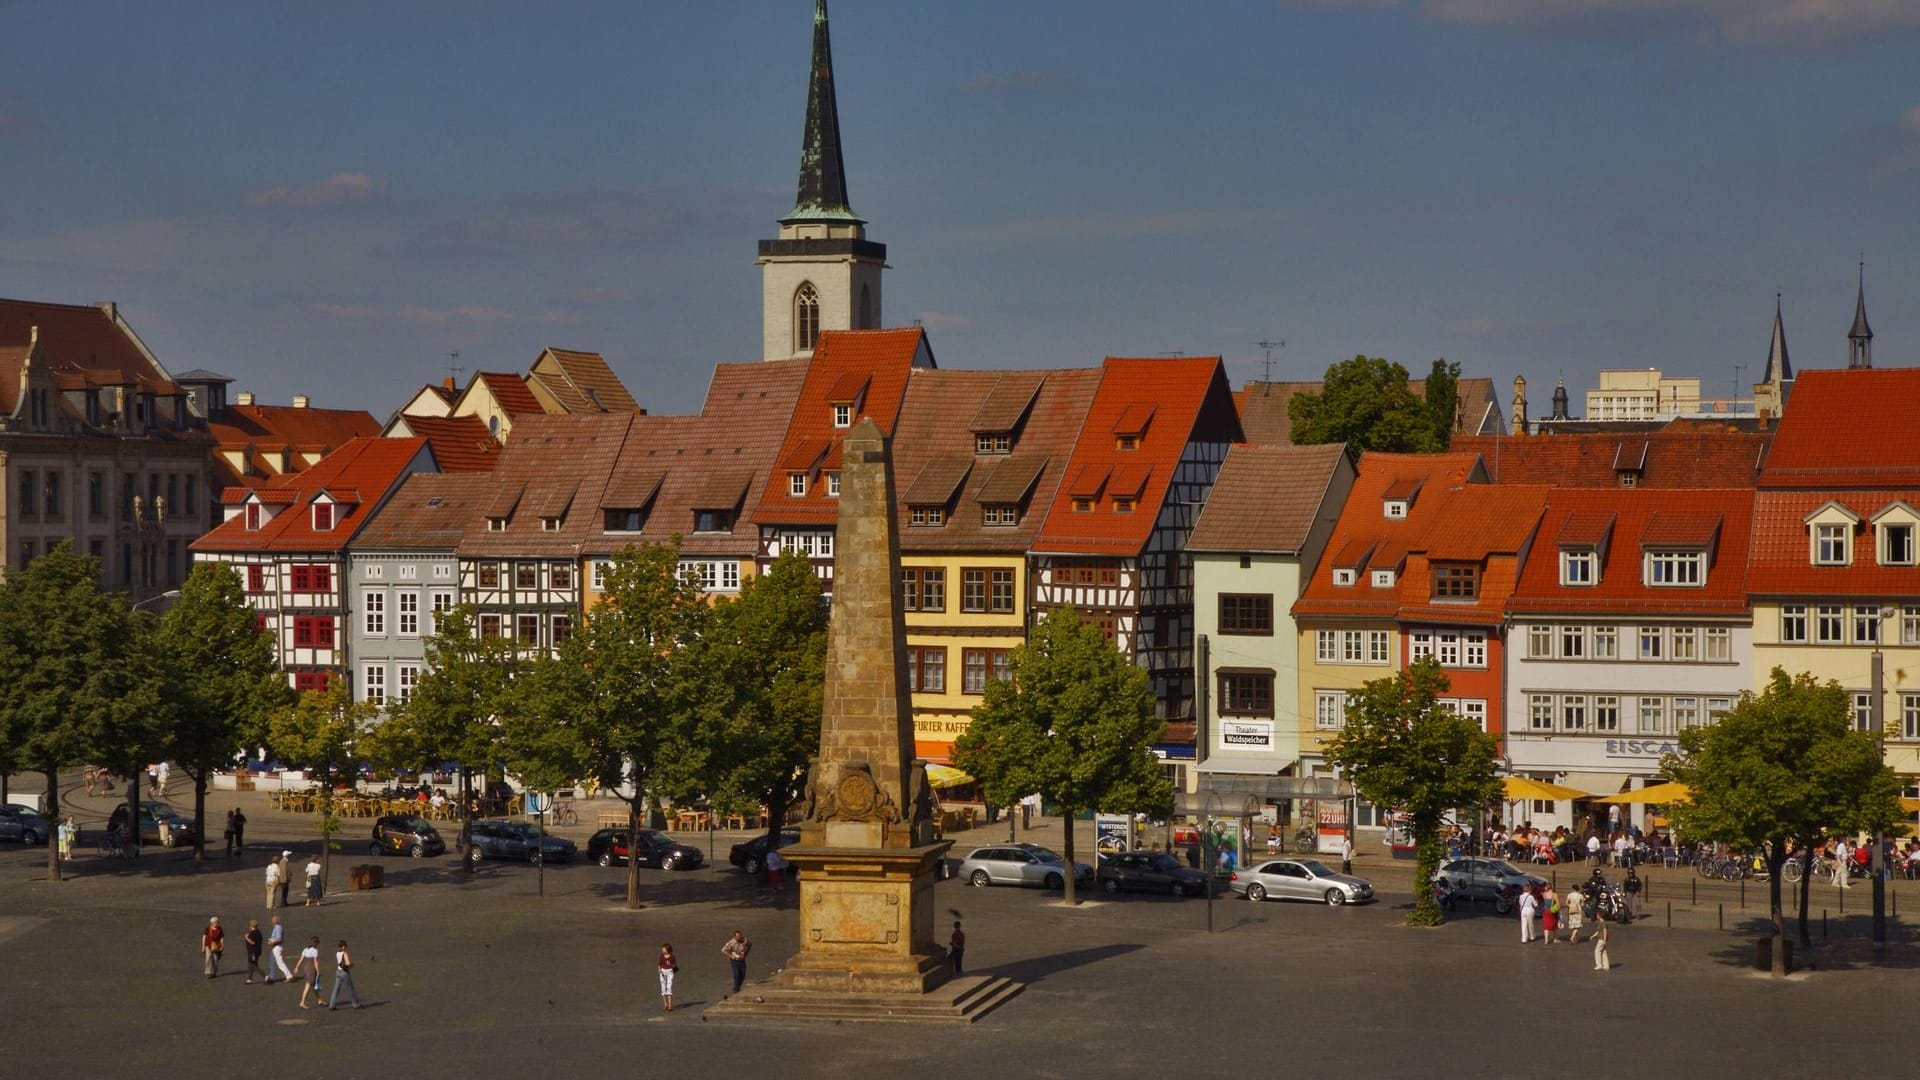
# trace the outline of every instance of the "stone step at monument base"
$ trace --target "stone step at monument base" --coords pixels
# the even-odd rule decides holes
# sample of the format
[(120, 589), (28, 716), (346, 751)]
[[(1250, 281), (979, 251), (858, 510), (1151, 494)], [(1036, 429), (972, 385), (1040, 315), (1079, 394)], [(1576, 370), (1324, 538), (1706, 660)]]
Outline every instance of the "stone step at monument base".
[(999, 976), (976, 975), (954, 978), (923, 995), (861, 994), (782, 989), (771, 984), (743, 989), (742, 993), (708, 1007), (703, 1016), (704, 1020), (740, 1022), (809, 1021), (971, 1024), (1023, 991), (1024, 984)]

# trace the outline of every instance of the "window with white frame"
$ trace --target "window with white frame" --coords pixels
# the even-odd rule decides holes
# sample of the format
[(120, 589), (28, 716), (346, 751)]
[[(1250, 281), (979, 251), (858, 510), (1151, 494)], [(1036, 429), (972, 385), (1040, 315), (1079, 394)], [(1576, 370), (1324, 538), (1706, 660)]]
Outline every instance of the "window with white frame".
[(418, 684), (421, 668), (416, 664), (401, 663), (396, 667), (396, 701), (404, 703), (410, 700)]
[(833, 428), (850, 428), (853, 415), (853, 407), (851, 403), (837, 403), (832, 406), (833, 422)]
[(439, 622), (446, 613), (452, 611), (456, 605), (456, 596), (452, 591), (436, 590), (431, 595), (431, 608), (435, 625), (434, 630), (437, 631)]
[(1844, 607), (1840, 605), (1820, 605), (1815, 608), (1814, 628), (1815, 632), (1815, 642), (1819, 644), (1845, 644), (1845, 632)]
[(1316, 661), (1323, 663), (1332, 663), (1338, 661), (1338, 631), (1321, 630), (1316, 633)]
[(1904, 605), (1901, 610), (1901, 643), (1907, 645), (1920, 644), (1920, 606), (1912, 605)]
[(1364, 641), (1361, 635), (1357, 632), (1348, 631), (1341, 634), (1341, 660), (1345, 663), (1360, 663), (1364, 661)]
[(386, 671), (384, 665), (371, 664), (364, 667), (363, 676), (364, 700), (369, 703), (377, 705), (384, 703), (386, 698)]
[(396, 603), (396, 631), (403, 636), (418, 636), (420, 632), (419, 619), (420, 594), (416, 592), (398, 592), (395, 597)]
[(1341, 730), (1345, 725), (1346, 691), (1316, 691), (1315, 730)]
[(1873, 702), (1871, 692), (1856, 691), (1851, 693), (1852, 714), (1854, 727), (1858, 730), (1864, 731), (1871, 730)]
[(788, 477), (788, 488), (790, 497), (804, 497), (807, 491), (807, 474), (803, 472), (789, 472)]
[(1849, 564), (1848, 551), (1851, 530), (1850, 526), (1842, 524), (1815, 524), (1813, 532), (1814, 561), (1816, 565), (1839, 566)]
[(1614, 660), (1619, 658), (1618, 627), (1611, 625), (1596, 625), (1591, 630), (1592, 658), (1596, 660)]
[(605, 559), (594, 559), (590, 565), (590, 583), (593, 590), (602, 592), (606, 587), (606, 576), (611, 566), (611, 560)]
[(1665, 658), (1665, 635), (1662, 627), (1643, 626), (1639, 628), (1639, 647), (1638, 658), (1644, 660), (1660, 660)]
[(1676, 729), (1681, 730), (1702, 725), (1704, 720), (1699, 697), (1677, 696), (1671, 699), (1671, 716)]
[(399, 579), (409, 581), (416, 580), (418, 568), (415, 564), (408, 563), (398, 566), (397, 575)]
[(1333, 573), (1333, 585), (1338, 586), (1351, 586), (1355, 584), (1357, 577), (1357, 570), (1350, 568), (1334, 568)]
[(1689, 662), (1698, 660), (1698, 633), (1695, 627), (1673, 627), (1669, 632), (1669, 660), (1681, 662)]
[(1560, 628), (1560, 656), (1566, 659), (1580, 659), (1585, 657), (1586, 627), (1578, 625), (1567, 625)]
[(1549, 732), (1554, 729), (1554, 700), (1551, 694), (1533, 694), (1528, 696), (1529, 730)]
[(1561, 582), (1563, 586), (1583, 587), (1595, 585), (1596, 581), (1597, 553), (1592, 551), (1561, 551)]
[(1915, 526), (1909, 522), (1888, 522), (1879, 527), (1879, 557), (1882, 565), (1901, 566), (1913, 566), (1916, 561)]
[(1560, 697), (1560, 730), (1570, 732), (1586, 732), (1588, 723), (1588, 700), (1586, 696), (1569, 694)]
[(1442, 707), (1450, 709), (1463, 718), (1472, 721), (1485, 731), (1487, 722), (1487, 703), (1485, 699), (1465, 698), (1438, 698), (1435, 702)]
[(1899, 738), (1905, 741), (1920, 741), (1920, 693), (1901, 693), (1901, 726), (1899, 732)]
[(738, 560), (681, 560), (680, 567), (683, 578), (708, 593), (737, 592), (740, 587), (740, 572)]
[(1367, 662), (1371, 664), (1386, 664), (1390, 662), (1390, 637), (1389, 632), (1382, 630), (1365, 632), (1368, 639), (1368, 657)]
[(1871, 606), (1856, 606), (1852, 610), (1853, 641), (1858, 644), (1880, 644), (1881, 619), (1878, 605)]
[(1639, 718), (1639, 730), (1640, 734), (1658, 735), (1673, 734), (1666, 699), (1661, 697), (1644, 697), (1638, 698)]
[(1706, 699), (1707, 723), (1716, 723), (1733, 709), (1734, 698), (1721, 696), (1723, 697), (1710, 697)]
[(1726, 627), (1709, 627), (1701, 629), (1702, 641), (1701, 659), (1707, 662), (1725, 663), (1731, 661), (1731, 629)]
[[(1808, 610), (1806, 605), (1792, 604), (1780, 606), (1780, 641), (1784, 644), (1806, 643), (1808, 639)], [(1916, 623), (1916, 629), (1920, 629), (1920, 623)]]
[(1442, 667), (1460, 667), (1462, 658), (1461, 637), (1458, 633), (1442, 632), (1436, 635), (1435, 658)]
[(1620, 729), (1620, 697), (1609, 695), (1599, 695), (1592, 698), (1593, 704), (1592, 715), (1594, 730), (1599, 733), (1606, 734), (1617, 733)]
[(1435, 656), (1434, 636), (1431, 632), (1421, 631), (1409, 634), (1409, 659), (1414, 662)]
[(1553, 645), (1555, 629), (1552, 625), (1542, 624), (1529, 625), (1528, 634), (1528, 654), (1530, 658), (1543, 659), (1553, 658), (1554, 653)]
[(1645, 583), (1650, 586), (1667, 587), (1699, 587), (1704, 583), (1705, 553), (1700, 551), (1670, 551), (1657, 550), (1647, 552), (1645, 559)]
[(1376, 588), (1389, 588), (1395, 586), (1395, 571), (1390, 569), (1372, 571), (1371, 578), (1372, 586)]
[(1463, 661), (1462, 666), (1472, 668), (1484, 668), (1488, 665), (1487, 636), (1483, 633), (1467, 633), (1462, 635), (1463, 647)]
[(369, 590), (363, 593), (363, 624), (364, 632), (369, 635), (385, 635), (385, 592), (377, 590)]
[(841, 474), (837, 471), (827, 473), (827, 492), (829, 497), (839, 498), (841, 492)]

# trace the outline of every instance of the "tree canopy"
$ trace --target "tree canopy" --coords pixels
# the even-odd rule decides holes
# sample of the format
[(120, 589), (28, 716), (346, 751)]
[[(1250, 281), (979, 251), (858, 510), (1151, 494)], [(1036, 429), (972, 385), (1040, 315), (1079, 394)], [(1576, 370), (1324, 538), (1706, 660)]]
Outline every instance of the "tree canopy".
[[(1378, 806), (1407, 814), (1417, 849), (1416, 883), (1423, 886), (1437, 867), (1441, 851), (1439, 831), (1446, 814), (1455, 809), (1486, 806), (1499, 798), (1499, 783), (1495, 768), (1498, 740), (1439, 700), (1451, 686), (1436, 661), (1427, 656), (1401, 672), (1365, 683), (1347, 697), (1345, 726), (1326, 747), (1326, 758), (1339, 767), (1360, 795)], [(1441, 916), (1430, 889), (1416, 886), (1414, 907), (1407, 920), (1412, 925), (1434, 925)]]
[(1345, 443), (1354, 456), (1366, 451), (1429, 453), (1447, 449), (1456, 405), (1458, 365), (1437, 360), (1424, 400), (1411, 391), (1408, 370), (1398, 363), (1361, 354), (1326, 369), (1322, 393), (1297, 393), (1288, 403), (1292, 442), (1299, 444)]
[(374, 723), (376, 707), (364, 702), (356, 702), (345, 679), (329, 678), (325, 690), (298, 693), (292, 703), (277, 710), (269, 718), (267, 736), (273, 754), (289, 764), (317, 773), (322, 796), (321, 820), (323, 889), (330, 870), (330, 856), (334, 845), (332, 837), (341, 824), (332, 807), (336, 776), (346, 779), (356, 778), (361, 757), (361, 738)]
[(1682, 730), (1678, 738), (1680, 752), (1663, 760), (1665, 774), (1690, 788), (1692, 801), (1671, 808), (1675, 830), (1688, 838), (1730, 843), (1749, 853), (1765, 851), (1770, 871), (1770, 912), (1775, 938), (1773, 974), (1785, 975), (1781, 881), (1789, 840), (1809, 846), (1828, 829), (1865, 830), (1886, 828), (1900, 819), (1898, 779), (1884, 761), (1879, 734), (1854, 729), (1848, 692), (1834, 682), (1821, 683), (1806, 673), (1791, 677), (1777, 666), (1761, 694), (1747, 694), (1714, 724)]
[[(1068, 607), (1049, 611), (1036, 625), (1027, 644), (1012, 651), (1010, 680), (989, 682), (968, 730), (954, 743), (954, 764), (979, 779), (989, 800), (1007, 804), (1031, 792), (1060, 807), (1065, 823), (1065, 857), (1073, 861), (1072, 821), (1080, 811), (1143, 813), (1164, 817), (1172, 812), (1172, 787), (1150, 747), (1161, 738), (1166, 724), (1156, 714), (1147, 672), (1114, 648), (1099, 628)], [(1064, 885), (1069, 903), (1075, 900), (1073, 874), (1066, 873)]]

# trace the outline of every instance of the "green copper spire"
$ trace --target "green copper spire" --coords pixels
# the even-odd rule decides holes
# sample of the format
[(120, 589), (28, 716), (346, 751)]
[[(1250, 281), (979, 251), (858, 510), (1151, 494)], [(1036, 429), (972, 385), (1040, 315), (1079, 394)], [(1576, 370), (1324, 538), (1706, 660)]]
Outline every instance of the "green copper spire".
[(796, 205), (782, 221), (788, 223), (803, 221), (860, 221), (848, 203), (832, 68), (828, 18), (825, 0), (816, 0), (810, 78)]

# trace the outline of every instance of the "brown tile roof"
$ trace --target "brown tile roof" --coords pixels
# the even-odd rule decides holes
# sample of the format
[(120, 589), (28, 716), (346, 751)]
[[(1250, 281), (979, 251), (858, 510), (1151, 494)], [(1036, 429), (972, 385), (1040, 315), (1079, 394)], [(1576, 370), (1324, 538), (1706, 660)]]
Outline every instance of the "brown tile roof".
[(0, 412), (11, 413), (18, 401), (20, 370), (33, 329), (38, 327), (41, 358), (50, 364), (56, 375), (81, 376), (88, 385), (136, 385), (160, 395), (177, 392), (165, 370), (109, 306), (56, 304), (0, 298)]
[[(892, 445), (896, 483), (912, 484), (933, 461), (967, 462), (972, 466), (950, 501), (945, 523), (937, 527), (911, 526), (910, 509), (903, 498), (899, 505), (901, 548), (907, 553), (982, 552), (1024, 554), (1042, 525), (1101, 378), (1100, 369), (1090, 368), (1009, 372), (915, 369), (911, 374)], [(982, 430), (1013, 433), (1012, 453), (976, 455), (975, 433)], [(1017, 525), (985, 526), (985, 506), (1019, 506)]]
[[(1291, 444), (1291, 422), (1288, 409), (1291, 398), (1298, 393), (1319, 394), (1325, 389), (1322, 381), (1251, 381), (1234, 396), (1248, 442), (1277, 445)], [(1491, 378), (1463, 377), (1456, 382), (1459, 403), (1454, 430), (1456, 435), (1475, 435), (1500, 431), (1504, 422)], [(1425, 379), (1413, 378), (1407, 383), (1415, 396), (1425, 396)]]
[(1760, 483), (1762, 487), (1813, 489), (1920, 487), (1920, 424), (1915, 423), (1915, 405), (1920, 402), (1920, 368), (1890, 369), (1826, 369), (1801, 372), (1782, 416)]
[(407, 429), (417, 436), (426, 438), (433, 449), (437, 463), (443, 472), (489, 472), (498, 459), (501, 447), (490, 435), (484, 422), (476, 415), (429, 417), (425, 416), (409, 416), (404, 418)]
[[(1747, 611), (1748, 539), (1755, 495), (1751, 488), (1674, 490), (1670, 489), (1550, 488), (1539, 540), (1528, 556), (1508, 605), (1509, 612), (1531, 614), (1631, 612), (1741, 615)], [(1722, 523), (1710, 555), (1706, 579), (1701, 588), (1648, 586), (1643, 577), (1643, 543), (1667, 527), (1658, 521), (1679, 514), (1710, 517)], [(1589, 547), (1596, 523), (1612, 528), (1612, 542), (1604, 553), (1592, 586), (1565, 586), (1560, 583), (1560, 549)], [(1807, 551), (1803, 533), (1801, 555)]]
[[(1913, 500), (1914, 489), (1837, 489), (1818, 490), (1762, 490), (1755, 496), (1752, 545), (1747, 588), (1753, 596), (1899, 598), (1907, 603), (1920, 594), (1920, 567), (1879, 565), (1877, 536), (1871, 518), (1892, 502)], [(1810, 529), (1805, 517), (1831, 501), (1863, 519), (1852, 531), (1852, 563), (1842, 566), (1813, 565)], [(1798, 389), (1788, 405), (1789, 412), (1799, 404)]]
[[(482, 518), (472, 522), (458, 549), (462, 556), (564, 557), (579, 554), (579, 546), (602, 526), (598, 505), (630, 425), (639, 415), (631, 413), (591, 413), (518, 417), (493, 473), (499, 493)], [(483, 517), (498, 517), (508, 515), (504, 530), (489, 530)], [(543, 529), (542, 517), (561, 517), (558, 530)], [(514, 507), (508, 512), (501, 503), (518, 495)]]
[(974, 458), (970, 457), (937, 457), (925, 462), (900, 496), (900, 501), (909, 506), (949, 506), (955, 494), (974, 466)]
[(1452, 450), (1481, 454), (1494, 483), (1549, 484), (1562, 487), (1619, 487), (1622, 467), (1638, 467), (1636, 486), (1660, 488), (1728, 488), (1755, 485), (1775, 433), (1731, 430), (1723, 423), (1674, 420), (1651, 432), (1635, 433), (1555, 431), (1531, 436), (1454, 436)]
[(1242, 444), (1232, 447), (1186, 546), (1191, 551), (1297, 553), (1306, 541), (1319, 515), (1336, 509), (1322, 506), (1331, 483), (1346, 457), (1342, 444), (1303, 447)]
[[(542, 415), (546, 412), (520, 375), (510, 372), (478, 372), (474, 377), (474, 383), (484, 383), (502, 410), (517, 421), (522, 416)], [(474, 385), (470, 383), (467, 393), (472, 393)]]
[[(262, 551), (343, 551), (374, 512), (378, 503), (416, 466), (430, 468), (432, 463), (425, 439), (365, 437), (352, 440), (304, 472), (278, 479), (273, 490), (261, 494), (261, 503), (285, 506), (257, 530), (247, 531), (244, 513), (220, 524), (191, 545), (194, 551), (227, 552)], [(343, 502), (335, 509), (332, 529), (322, 532), (313, 529), (310, 506), (317, 495), (347, 490), (371, 497), (367, 501)]]
[(435, 549), (453, 551), (478, 513), (490, 500), (493, 478), (485, 474), (464, 472), (460, 473), (416, 473), (406, 478), (386, 503), (377, 510), (350, 543), (350, 550)]
[(595, 352), (570, 350), (548, 347), (530, 368), (528, 380), (535, 380), (569, 412), (634, 412), (641, 408), (601, 355)]

